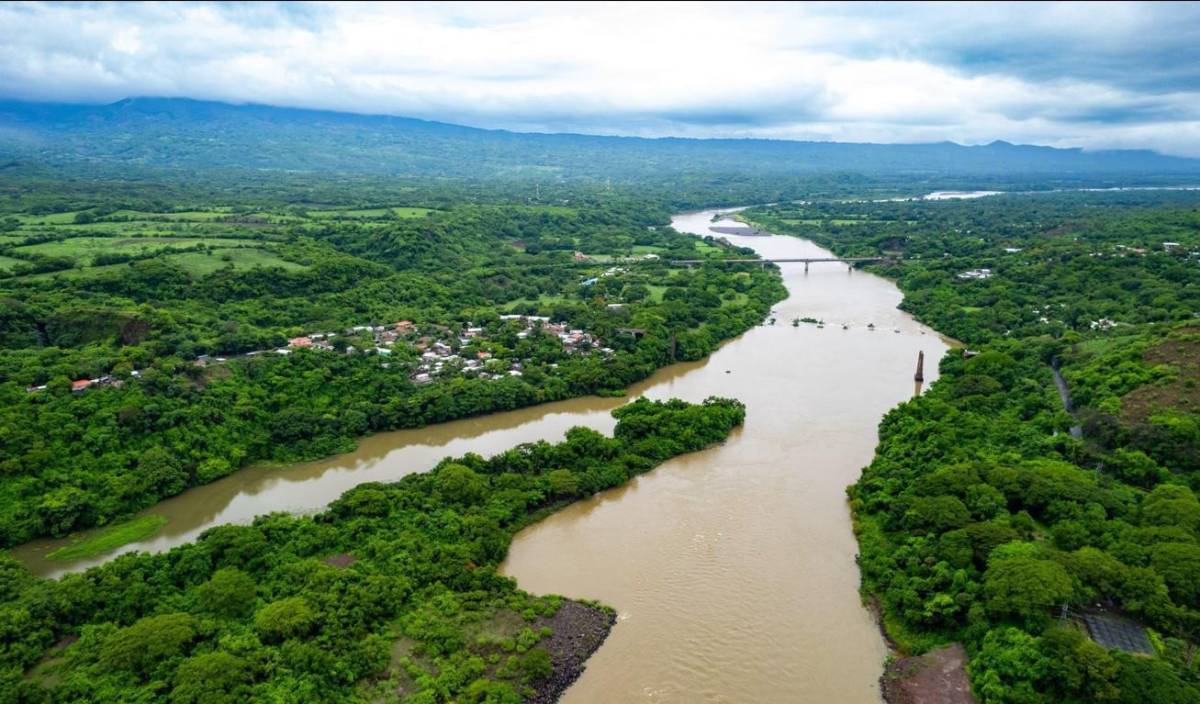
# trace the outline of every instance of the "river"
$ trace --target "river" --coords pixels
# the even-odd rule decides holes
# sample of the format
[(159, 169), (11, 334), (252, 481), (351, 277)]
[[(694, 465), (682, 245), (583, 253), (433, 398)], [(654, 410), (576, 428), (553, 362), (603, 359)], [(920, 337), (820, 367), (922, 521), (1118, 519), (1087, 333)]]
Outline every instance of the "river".
[[(624, 486), (577, 503), (518, 534), (503, 569), (529, 591), (597, 599), (618, 609), (618, 625), (562, 700), (566, 704), (613, 702), (746, 702), (879, 703), (878, 680), (887, 651), (875, 622), (859, 600), (856, 548), (844, 491), (871, 459), (882, 414), (915, 392), (913, 377), (918, 350), (926, 352), (926, 381), (932, 381), (947, 342), (896, 308), (902, 295), (890, 281), (836, 264), (781, 264), (789, 298), (776, 306), (777, 324), (753, 329), (713, 354), (705, 364), (640, 390), (649, 397), (697, 400), (712, 394), (737, 397), (747, 404), (747, 423), (725, 445), (670, 461)], [(767, 259), (832, 256), (812, 243), (795, 237), (727, 237), (732, 243), (752, 247)], [(708, 235), (712, 211), (676, 216), (672, 226), (683, 232)], [(789, 324), (796, 316), (822, 319), (826, 327)]]
[[(618, 609), (619, 621), (578, 682), (564, 695), (564, 702), (762, 702), (879, 703), (878, 682), (886, 650), (874, 621), (859, 600), (856, 549), (844, 492), (873, 454), (878, 421), (888, 409), (919, 391), (912, 379), (918, 351), (926, 352), (926, 382), (934, 381), (946, 341), (896, 308), (902, 295), (890, 281), (834, 263), (780, 265), (790, 296), (775, 307), (776, 324), (754, 328), (702, 361), (666, 367), (630, 389), (629, 397), (701, 399), (713, 394), (740, 398), (748, 407), (746, 423), (723, 446), (675, 459), (621, 487), (577, 503), (518, 534), (502, 569), (528, 591), (597, 599)], [(557, 440), (574, 424), (612, 432), (611, 409), (629, 400), (589, 397), (365, 438), (354, 453), (285, 468), (252, 467), (162, 502), (147, 511), (169, 519), (160, 534), (95, 558), (64, 563), (45, 558), (64, 541), (39, 540), (11, 551), (36, 573), (51, 576), (82, 569), (129, 550), (160, 551), (193, 539), (207, 528), (273, 511), (312, 512), (363, 481), (391, 481), (434, 465), (442, 456), (476, 452), (486, 455), (537, 439)], [(767, 258), (832, 257), (809, 241), (789, 237), (726, 235), (733, 244), (751, 247)], [(709, 235), (713, 211), (677, 215), (672, 226), (683, 232)], [(827, 326), (789, 324), (798, 316), (823, 319)]]

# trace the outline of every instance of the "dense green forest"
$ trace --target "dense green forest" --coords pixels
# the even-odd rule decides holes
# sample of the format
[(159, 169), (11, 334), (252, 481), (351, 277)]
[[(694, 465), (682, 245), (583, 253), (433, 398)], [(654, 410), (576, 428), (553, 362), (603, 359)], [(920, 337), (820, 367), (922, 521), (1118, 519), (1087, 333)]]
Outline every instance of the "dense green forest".
[[(267, 515), (250, 525), (213, 527), (196, 542), (159, 554), (128, 554), (96, 568), (56, 580), (35, 578), (9, 557), (0, 560), (0, 700), (7, 702), (85, 702), (400, 701), (429, 703), (447, 701), (517, 704), (536, 691), (557, 696), (608, 631), (614, 617), (602, 607), (528, 595), (496, 571), (517, 529), (574, 500), (620, 484), (671, 457), (719, 442), (744, 420), (744, 409), (738, 401), (712, 398), (701, 404), (639, 400), (613, 411), (618, 421), (612, 438), (582, 427), (569, 430), (563, 442), (522, 445), (488, 459), (473, 455), (443, 461), (434, 469), (391, 484), (367, 484), (352, 489), (317, 516)], [(584, 642), (567, 638), (589, 628), (596, 636)]]
[[(1200, 212), (1196, 193), (1126, 192), (997, 196), (965, 201), (835, 202), (792, 204), (752, 210), (745, 217), (777, 230), (808, 236), (842, 253), (891, 255), (878, 269), (896, 278), (905, 294), (904, 308), (970, 346), (947, 354), (933, 389), (891, 411), (882, 422), (876, 457), (850, 492), (859, 540), (864, 595), (878, 602), (887, 632), (904, 652), (921, 652), (948, 641), (963, 641), (971, 655), (970, 675), (976, 695), (984, 704), (1060, 702), (1200, 702), (1200, 667), (1193, 656), (1200, 631), (1200, 396), (1196, 390), (1200, 377)], [(1084, 623), (1091, 614), (1115, 615), (1147, 627), (1154, 658), (1104, 648), (1089, 638)], [(1060, 369), (1072, 401), (1066, 406), (1054, 384), (1054, 368)]]
[(621, 194), (590, 202), (550, 205), (472, 204), (304, 206), (274, 202), (201, 207), (183, 197), (172, 207), (137, 189), (98, 206), (86, 190), (68, 204), (35, 183), (11, 198), (0, 250), (0, 545), (100, 525), (256, 461), (289, 462), (346, 451), (363, 433), (409, 427), (593, 393), (614, 393), (673, 361), (699, 359), (725, 340), (760, 322), (773, 302), (785, 295), (776, 272), (670, 267), (670, 258), (722, 256), (722, 247), (671, 231), (664, 206)]
[[(996, 342), (970, 360), (951, 353), (942, 364), (942, 377), (928, 393), (892, 411), (881, 424), (877, 456), (851, 493), (859, 537), (864, 588), (881, 602), (889, 634), (905, 648), (918, 651), (949, 640), (963, 640), (972, 654), (971, 678), (982, 702), (1200, 702), (1199, 672), (1192, 659), (1193, 643), (1200, 632), (1200, 603), (1197, 599), (1200, 505), (1191, 486), (1195, 478), (1177, 460), (1195, 458), (1196, 426), (1193, 414), (1189, 436), (1174, 428), (1187, 450), (1146, 453), (1135, 443), (1085, 433), (1083, 442), (1066, 432), (1075, 421), (1064, 412), (1051, 378), (1050, 361), (1063, 353), (1087, 354), (1050, 337)], [(1151, 658), (1107, 650), (1086, 637), (1077, 619), (1097, 606), (1147, 625), (1159, 657)], [(1072, 374), (1072, 391), (1092, 391), (1112, 380), (1112, 367)], [(1172, 333), (1158, 344), (1198, 344), (1196, 333), (1185, 330)], [(1138, 355), (1124, 355), (1131, 367)]]

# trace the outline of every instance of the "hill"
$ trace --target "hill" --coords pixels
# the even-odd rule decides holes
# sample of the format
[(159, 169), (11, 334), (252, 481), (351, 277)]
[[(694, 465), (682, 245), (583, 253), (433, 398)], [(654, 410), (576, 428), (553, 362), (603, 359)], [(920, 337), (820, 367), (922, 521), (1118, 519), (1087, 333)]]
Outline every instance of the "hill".
[(1001, 176), (1014, 173), (1076, 177), (1193, 178), (1200, 174), (1200, 160), (1166, 156), (1149, 151), (1090, 151), (1011, 144), (999, 141), (984, 146), (965, 146), (947, 142), (924, 144), (874, 144), (745, 139), (642, 138), (508, 132), (398, 117), (165, 98), (132, 98), (105, 105), (0, 102), (0, 159), (52, 165), (148, 166), (175, 170), (226, 169), (451, 177), (548, 176), (611, 178), (640, 178), (687, 173), (800, 175), (834, 171), (895, 175)]

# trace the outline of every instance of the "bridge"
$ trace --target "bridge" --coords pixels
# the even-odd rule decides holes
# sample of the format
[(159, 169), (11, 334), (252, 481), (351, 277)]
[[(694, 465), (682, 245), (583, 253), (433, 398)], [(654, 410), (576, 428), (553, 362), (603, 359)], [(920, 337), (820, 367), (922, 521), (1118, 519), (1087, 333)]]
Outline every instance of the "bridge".
[(888, 257), (851, 257), (845, 258), (816, 257), (812, 258), (786, 258), (770, 259), (748, 258), (700, 259), (669, 260), (668, 263), (672, 265), (692, 266), (700, 264), (753, 264), (763, 266), (767, 264), (790, 263), (804, 263), (806, 273), (811, 263), (824, 263), (829, 262), (846, 263), (852, 270), (854, 263), (863, 263), (889, 261), (893, 259)]

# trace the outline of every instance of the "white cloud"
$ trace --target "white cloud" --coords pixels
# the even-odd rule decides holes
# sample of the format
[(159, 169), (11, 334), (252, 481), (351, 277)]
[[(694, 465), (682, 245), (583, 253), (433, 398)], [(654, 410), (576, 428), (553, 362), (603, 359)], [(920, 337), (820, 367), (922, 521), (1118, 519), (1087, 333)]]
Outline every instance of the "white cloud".
[(872, 141), (1006, 141), (1093, 147), (1147, 147), (1200, 156), (1200, 11), (1163, 5), (1006, 5), (578, 4), (346, 4), (288, 5), (236, 4), (3, 4), (0, 12), (0, 94), (27, 99), (105, 101), (136, 95), (179, 96), (406, 115), (496, 127), (652, 135), (761, 136)]

